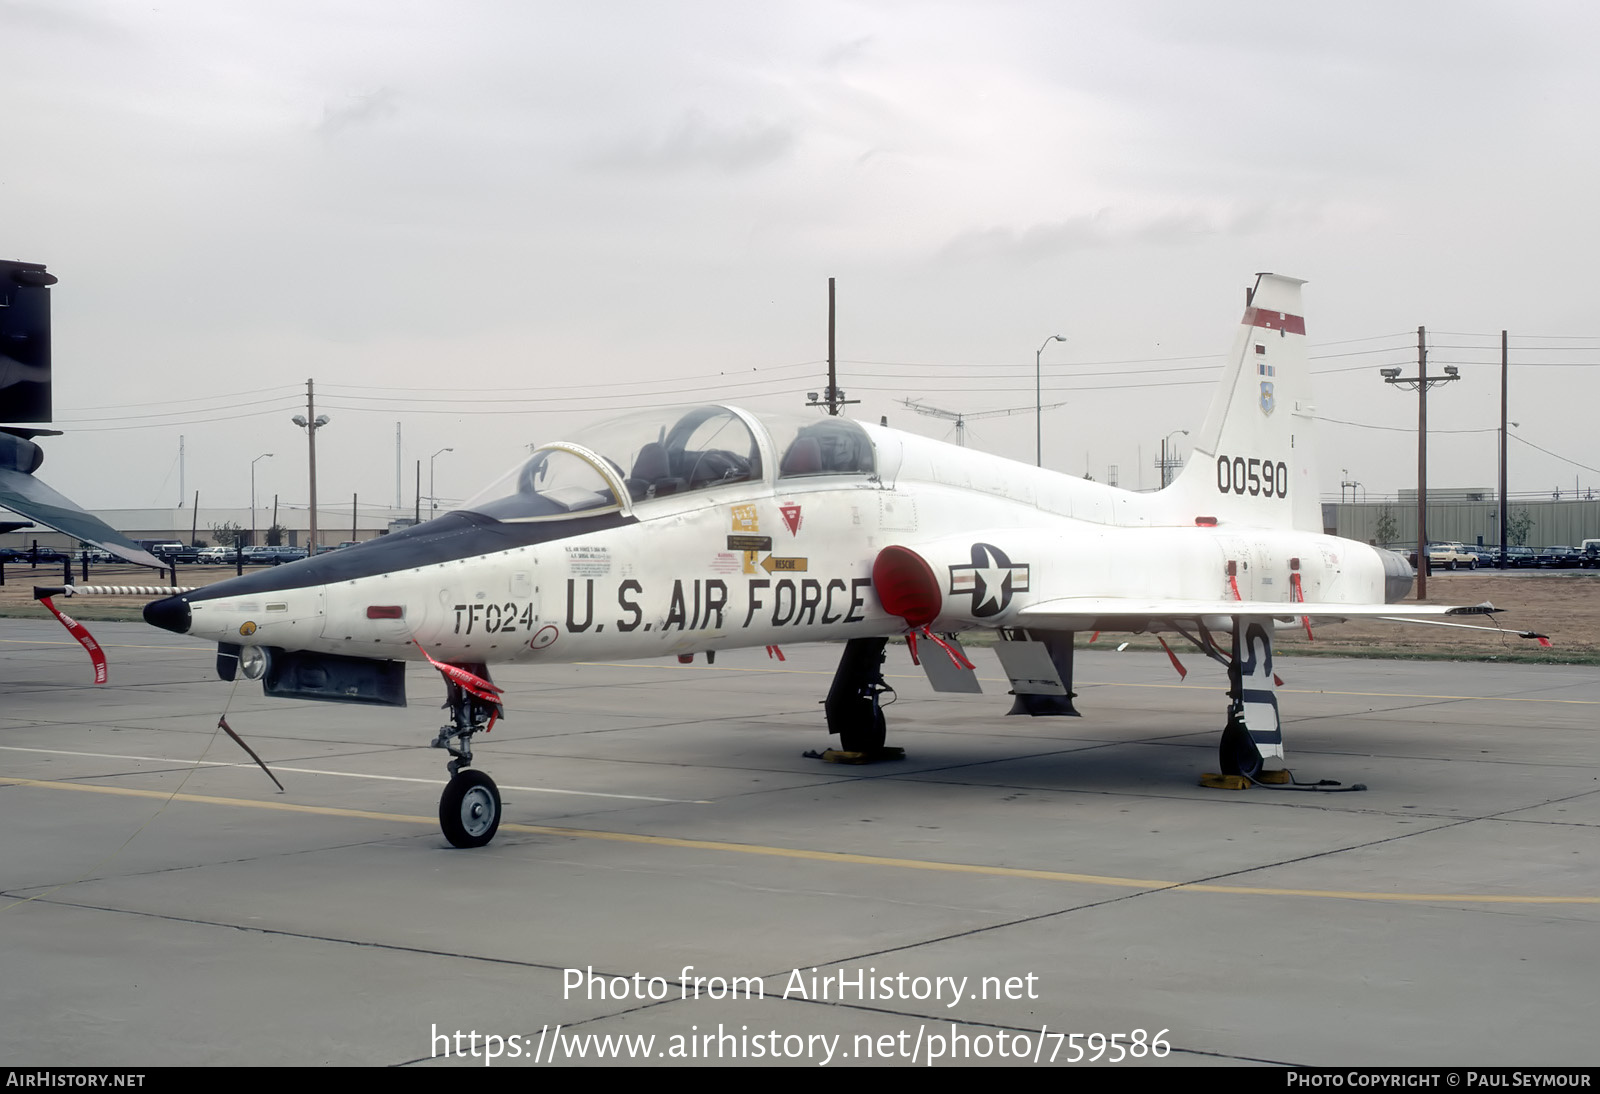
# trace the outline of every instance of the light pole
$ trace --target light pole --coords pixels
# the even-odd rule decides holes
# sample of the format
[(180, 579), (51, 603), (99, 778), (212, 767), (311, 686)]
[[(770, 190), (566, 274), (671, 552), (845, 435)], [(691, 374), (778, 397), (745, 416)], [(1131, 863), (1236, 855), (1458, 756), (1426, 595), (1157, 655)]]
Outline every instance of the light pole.
[(445, 447), (435, 452), (430, 458), (430, 517), (437, 514), (437, 499), (435, 491), (434, 461), (438, 455), (447, 452), (453, 452), (453, 448)]
[(1042, 350), (1048, 346), (1050, 341), (1066, 342), (1065, 337), (1057, 334), (1051, 336), (1044, 341), (1036, 352), (1036, 466), (1042, 466)]
[(255, 474), (255, 465), (260, 459), (273, 457), (273, 453), (264, 453), (255, 458), (251, 463), (251, 528), (250, 545), (255, 546), (256, 528), (256, 497)]
[(1188, 436), (1189, 430), (1173, 430), (1166, 435), (1162, 441), (1161, 468), (1161, 485), (1163, 489), (1169, 484), (1168, 471), (1168, 441), (1176, 432)]
[(317, 544), (317, 488), (315, 432), (331, 420), (327, 415), (316, 416), (314, 410), (314, 388), (312, 379), (308, 379), (307, 384), (307, 415), (295, 415), (292, 422), (306, 431), (308, 439), (309, 461), (309, 530), (308, 557), (315, 556)]
[(1427, 405), (1426, 394), (1429, 388), (1460, 379), (1457, 366), (1445, 366), (1445, 376), (1429, 377), (1426, 370), (1426, 328), (1418, 327), (1418, 375), (1414, 377), (1402, 377), (1398, 367), (1380, 369), (1384, 382), (1419, 392), (1418, 445), (1417, 577), (1417, 600), (1426, 599), (1427, 556), (1426, 551), (1426, 466)]

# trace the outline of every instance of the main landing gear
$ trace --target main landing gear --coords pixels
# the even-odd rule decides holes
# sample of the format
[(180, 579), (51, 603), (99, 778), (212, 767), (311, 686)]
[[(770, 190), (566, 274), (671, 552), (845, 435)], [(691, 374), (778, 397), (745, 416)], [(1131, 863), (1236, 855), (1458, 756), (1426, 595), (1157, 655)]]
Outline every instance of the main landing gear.
[(1219, 762), (1222, 774), (1243, 776), (1252, 780), (1258, 779), (1264, 766), (1263, 759), (1242, 719), (1242, 713), (1235, 704), (1230, 703), (1228, 721), (1219, 743)]
[(1272, 621), (1235, 617), (1233, 621), (1232, 656), (1227, 663), (1229, 686), (1228, 718), (1218, 747), (1222, 774), (1243, 776), (1253, 780), (1261, 778), (1264, 756), (1283, 757), (1281, 722), (1275, 690), (1272, 644)]
[(1262, 777), (1265, 758), (1284, 756), (1280, 715), (1275, 690), (1280, 685), (1274, 673), (1272, 644), (1273, 624), (1270, 619), (1232, 617), (1231, 656), (1225, 655), (1212, 635), (1201, 623), (1198, 636), (1178, 625), (1177, 632), (1226, 669), (1229, 682), (1227, 720), (1220, 739), (1218, 753), (1221, 773), (1257, 781)]
[(853, 638), (847, 642), (824, 706), (829, 732), (838, 734), (840, 751), (871, 755), (883, 752), (886, 735), (886, 724), (880, 699), (884, 692), (891, 691), (880, 671), (888, 638)]
[[(447, 698), (445, 708), (450, 712), (451, 724), (441, 728), (431, 746), (446, 749), (453, 758), (446, 765), (452, 776), (439, 801), (440, 828), (451, 844), (459, 848), (481, 847), (489, 843), (497, 831), (502, 816), (502, 804), (497, 786), (485, 772), (469, 768), (472, 761), (471, 738), (474, 733), (488, 730), (501, 713), (500, 704), (474, 693), (446, 674)], [(463, 666), (476, 676), (487, 682), (487, 666), (481, 665)], [(459, 738), (459, 748), (450, 743)]]

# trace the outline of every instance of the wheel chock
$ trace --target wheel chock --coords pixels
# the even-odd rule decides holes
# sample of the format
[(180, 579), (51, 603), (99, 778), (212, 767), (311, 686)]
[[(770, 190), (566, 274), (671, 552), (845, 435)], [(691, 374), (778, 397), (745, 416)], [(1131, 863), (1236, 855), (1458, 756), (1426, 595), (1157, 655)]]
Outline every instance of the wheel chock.
[(1283, 769), (1262, 771), (1255, 781), (1265, 785), (1288, 785), (1291, 781), (1290, 771)]
[(1216, 789), (1241, 790), (1248, 789), (1251, 784), (1251, 780), (1244, 776), (1236, 775), (1226, 775), (1208, 772), (1201, 775), (1199, 781), (1199, 786)]
[(905, 752), (903, 748), (895, 747), (884, 747), (868, 752), (854, 752), (829, 749), (820, 754), (825, 762), (842, 764), (861, 765), (879, 762), (905, 759)]

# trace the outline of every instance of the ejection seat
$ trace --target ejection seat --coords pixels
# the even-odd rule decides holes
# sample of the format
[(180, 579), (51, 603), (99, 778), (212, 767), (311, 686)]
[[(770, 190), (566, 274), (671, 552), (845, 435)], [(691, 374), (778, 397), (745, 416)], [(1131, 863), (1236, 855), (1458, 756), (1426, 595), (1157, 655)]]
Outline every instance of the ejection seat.
[(685, 489), (686, 485), (684, 479), (672, 476), (669, 455), (664, 445), (658, 442), (649, 442), (642, 446), (626, 481), (632, 500), (637, 501), (647, 498), (667, 496)]

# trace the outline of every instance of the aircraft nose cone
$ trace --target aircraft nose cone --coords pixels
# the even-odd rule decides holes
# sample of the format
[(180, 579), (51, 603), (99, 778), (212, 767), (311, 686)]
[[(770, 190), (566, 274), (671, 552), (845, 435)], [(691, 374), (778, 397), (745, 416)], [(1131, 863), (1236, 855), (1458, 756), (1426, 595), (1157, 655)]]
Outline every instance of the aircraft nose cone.
[(170, 596), (165, 598), (147, 603), (143, 610), (144, 620), (150, 624), (180, 634), (186, 634), (190, 628), (191, 620), (190, 606), (183, 596)]

